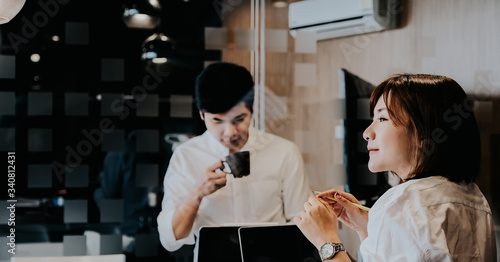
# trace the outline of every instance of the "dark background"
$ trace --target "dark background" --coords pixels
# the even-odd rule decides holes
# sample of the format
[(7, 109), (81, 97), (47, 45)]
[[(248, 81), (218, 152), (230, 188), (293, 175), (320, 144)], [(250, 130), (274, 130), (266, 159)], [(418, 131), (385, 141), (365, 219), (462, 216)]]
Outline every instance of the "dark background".
[[(50, 1), (34, 1), (28, 0), (19, 14), (9, 23), (0, 26), (1, 36), (0, 56), (15, 56), (15, 78), (0, 80), (0, 92), (15, 92), (15, 115), (0, 115), (0, 128), (15, 129), (15, 138), (11, 141), (4, 141), (1, 145), (12, 145), (16, 153), (16, 198), (20, 201), (40, 201), (39, 207), (23, 208), (18, 204), (16, 229), (19, 233), (16, 239), (17, 243), (47, 240), (46, 236), (37, 238), (38, 231), (31, 231), (32, 228), (44, 228), (42, 233), (48, 235), (49, 242), (61, 242), (64, 235), (78, 235), (89, 229), (106, 233), (115, 232), (119, 223), (101, 223), (98, 209), (93, 199), (94, 191), (100, 186), (99, 177), (106, 153), (99, 144), (93, 147), (76, 164), (88, 166), (88, 187), (66, 187), (65, 174), (53, 163), (67, 164), (68, 147), (77, 149), (82, 141), (89, 140), (82, 134), (83, 130), (99, 130), (102, 119), (109, 119), (117, 129), (124, 130), (125, 137), (135, 129), (144, 129), (157, 131), (158, 150), (150, 152), (137, 152), (137, 163), (158, 165), (157, 186), (151, 189), (157, 194), (157, 205), (150, 212), (154, 218), (149, 226), (155, 230), (156, 217), (161, 205), (163, 176), (172, 152), (171, 146), (163, 140), (164, 134), (176, 132), (198, 135), (206, 129), (198, 116), (196, 105), (192, 104), (192, 117), (170, 117), (171, 95), (184, 95), (193, 96), (195, 78), (204, 67), (204, 62), (220, 60), (220, 51), (204, 50), (204, 30), (205, 26), (218, 27), (222, 23), (213, 1), (191, 0), (161, 0), (160, 25), (155, 29), (134, 29), (126, 27), (122, 18), (125, 7), (141, 1), (92, 0)], [(122, 113), (110, 116), (101, 115), (103, 104), (98, 98), (102, 94), (114, 94), (131, 95), (134, 87), (143, 85), (143, 81), (153, 71), (165, 76), (156, 88), (146, 93), (159, 96), (158, 115), (154, 117), (141, 117), (136, 115), (136, 107), (139, 102), (130, 96), (126, 100)], [(141, 61), (142, 45), (147, 37), (160, 32), (164, 34), (175, 44), (174, 56), (183, 64), (169, 64), (145, 70), (149, 65)], [(88, 223), (64, 224), (63, 209), (53, 203), (59, 196), (66, 200), (88, 199)], [(51, 187), (28, 187), (28, 165), (51, 165)], [(66, 116), (66, 93), (88, 94), (88, 115)], [(51, 114), (46, 115), (29, 114), (30, 95), (47, 92), (52, 93)], [(51, 140), (46, 142), (52, 150), (42, 151), (30, 150), (29, 134), (30, 130), (39, 128), (51, 130)], [(118, 59), (123, 61), (123, 80), (102, 80), (103, 59)], [(158, 257), (164, 256), (162, 260), (175, 259), (158, 244)], [(0, 151), (5, 158), (1, 165), (7, 165), (7, 151), (13, 151), (10, 146), (4, 146)], [(71, 43), (68, 33), (82, 39), (88, 39), (87, 43)], [(42, 57), (36, 64), (29, 59), (34, 52)], [(81, 31), (67, 25), (75, 23), (89, 29)], [(9, 229), (2, 224), (2, 236)], [(59, 42), (51, 40), (54, 35), (60, 36)], [(6, 193), (0, 195), (0, 199), (9, 199)], [(128, 260), (141, 259), (132, 254)], [(151, 261), (151, 255), (139, 255)], [(8, 186), (6, 181), (3, 188), (7, 193)]]

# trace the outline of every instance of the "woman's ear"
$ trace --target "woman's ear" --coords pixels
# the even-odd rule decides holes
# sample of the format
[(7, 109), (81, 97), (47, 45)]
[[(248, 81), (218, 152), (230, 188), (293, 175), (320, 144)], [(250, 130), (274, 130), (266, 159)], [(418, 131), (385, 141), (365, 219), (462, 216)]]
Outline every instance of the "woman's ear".
[(204, 122), (205, 118), (204, 120), (204, 115), (202, 111), (200, 109), (199, 112), (201, 120), (203, 120)]

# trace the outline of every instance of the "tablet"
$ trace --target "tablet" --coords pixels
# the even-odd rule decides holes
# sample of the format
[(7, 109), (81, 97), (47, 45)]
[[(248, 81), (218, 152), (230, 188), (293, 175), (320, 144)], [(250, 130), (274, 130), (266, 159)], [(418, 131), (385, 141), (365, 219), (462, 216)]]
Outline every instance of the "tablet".
[(247, 227), (240, 227), (238, 232), (241, 254), (241, 261), (246, 262), (280, 262), (284, 261), (291, 262), (310, 262), (321, 261), (317, 250), (302, 233), (296, 225), (290, 225), (286, 225)]
[(198, 262), (241, 262), (240, 244), (239, 243), (238, 230), (241, 226), (205, 226), (200, 228), (199, 232), (198, 247)]

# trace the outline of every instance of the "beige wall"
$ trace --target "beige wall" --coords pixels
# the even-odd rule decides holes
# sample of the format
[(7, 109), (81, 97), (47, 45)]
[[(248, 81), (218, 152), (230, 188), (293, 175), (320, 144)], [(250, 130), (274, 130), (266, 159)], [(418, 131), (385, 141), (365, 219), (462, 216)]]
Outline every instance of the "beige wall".
[[(342, 161), (342, 140), (334, 138), (334, 128), (340, 124), (338, 108), (338, 70), (343, 67), (372, 83), (377, 84), (390, 75), (399, 72), (442, 74), (455, 79), (469, 94), (478, 96), (480, 102), (476, 113), (479, 120), (483, 149), (482, 171), (478, 183), (491, 203), (494, 195), (499, 202), (498, 190), (493, 182), (497, 180), (491, 170), (499, 170), (493, 159), (500, 159), (497, 153), (491, 153), (500, 145), (491, 143), (490, 138), (492, 134), (500, 134), (500, 49), (500, 2), (495, 0), (472, 1), (468, 0), (416, 0), (404, 2), (404, 8), (401, 13), (402, 25), (399, 29), (376, 33), (319, 41), (317, 45), (317, 55), (302, 55), (293, 53), (293, 38), (289, 36), (289, 53), (267, 53), (266, 58), (266, 86), (276, 94), (287, 97), (288, 119), (285, 123), (285, 129), (271, 131), (295, 141), (302, 150), (308, 173), (315, 188), (321, 189), (343, 184)], [(298, 87), (293, 85), (293, 65), (298, 62), (316, 62), (318, 85), (313, 87)], [(228, 27), (249, 27), (249, 0), (238, 5), (237, 11), (228, 13), (225, 23)], [(274, 9), (269, 6), (266, 11), (267, 28), (287, 28), (287, 9)], [(246, 64), (242, 51), (226, 50), (223, 54), (223, 60)]]

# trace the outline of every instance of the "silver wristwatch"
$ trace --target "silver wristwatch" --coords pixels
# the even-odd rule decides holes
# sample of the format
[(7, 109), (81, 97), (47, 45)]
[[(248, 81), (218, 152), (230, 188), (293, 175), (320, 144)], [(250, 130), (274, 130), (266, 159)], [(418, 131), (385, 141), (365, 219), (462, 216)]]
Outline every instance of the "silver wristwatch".
[(342, 243), (324, 243), (319, 250), (319, 254), (322, 261), (333, 258), (337, 253), (341, 251), (345, 251), (345, 249)]

